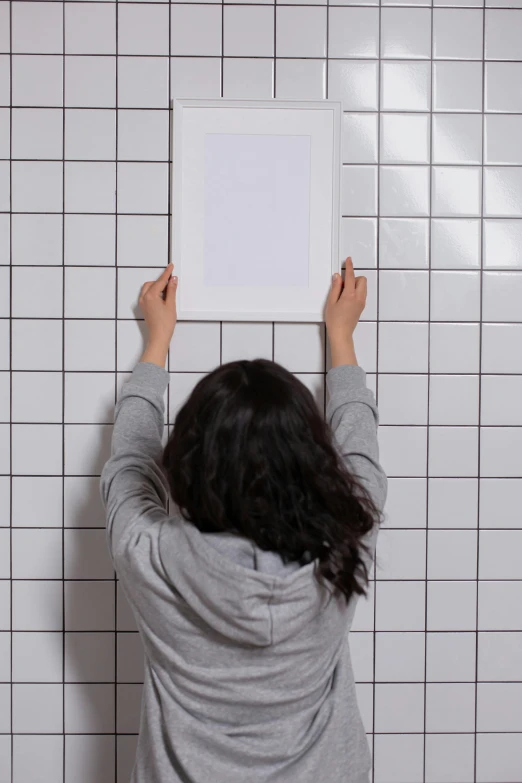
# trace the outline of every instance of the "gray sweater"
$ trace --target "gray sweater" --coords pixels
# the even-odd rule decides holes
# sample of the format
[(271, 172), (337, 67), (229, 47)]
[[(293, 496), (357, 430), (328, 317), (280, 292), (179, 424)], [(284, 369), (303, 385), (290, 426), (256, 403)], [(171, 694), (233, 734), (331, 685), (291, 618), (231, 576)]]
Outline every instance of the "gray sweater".
[[(103, 468), (100, 487), (107, 515), (108, 541), (114, 565), (137, 622), (145, 650), (145, 669), (140, 731), (132, 783), (367, 783), (371, 764), (369, 748), (357, 703), (347, 638), (358, 599), (335, 598), (316, 582), (311, 565), (284, 564), (277, 554), (260, 551), (251, 541), (231, 534), (202, 534), (176, 512), (167, 513), (168, 487), (160, 463), (164, 422), (164, 394), (169, 378), (167, 371), (152, 363), (139, 363), (123, 386), (116, 407), (111, 456)], [(327, 415), (343, 458), (365, 485), (380, 509), (384, 505), (387, 482), (378, 460), (376, 406), (361, 367), (343, 366), (330, 370), (327, 376), (329, 395)], [(377, 530), (373, 530), (367, 541), (374, 553)]]

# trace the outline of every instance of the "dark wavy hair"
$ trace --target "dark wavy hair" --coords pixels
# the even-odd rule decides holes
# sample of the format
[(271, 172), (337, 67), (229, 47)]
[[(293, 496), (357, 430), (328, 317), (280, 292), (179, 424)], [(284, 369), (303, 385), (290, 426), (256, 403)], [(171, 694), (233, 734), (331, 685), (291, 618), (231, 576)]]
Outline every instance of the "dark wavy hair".
[(272, 361), (258, 359), (253, 361), (237, 361), (222, 365), (200, 380), (177, 415), (173, 431), (164, 450), (162, 464), (166, 472), (171, 494), (183, 516), (202, 532), (226, 531), (246, 537), (262, 549), (279, 553), (283, 561), (316, 562), (316, 577), (320, 583), (329, 585), (349, 599), (353, 593), (366, 594), (368, 571), (361, 554), (364, 545), (361, 540), (379, 519), (379, 514), (367, 493), (345, 466), (333, 442), (333, 436), (309, 390), (290, 372)]

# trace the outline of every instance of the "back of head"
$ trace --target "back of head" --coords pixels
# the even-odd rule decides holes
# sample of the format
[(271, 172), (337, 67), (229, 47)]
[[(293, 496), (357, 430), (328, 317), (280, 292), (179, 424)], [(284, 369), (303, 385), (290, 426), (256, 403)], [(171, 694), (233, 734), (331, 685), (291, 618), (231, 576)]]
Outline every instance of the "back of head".
[(227, 531), (249, 538), (261, 549), (276, 552), (286, 561), (317, 562), (317, 577), (345, 595), (347, 601), (353, 593), (364, 594), (368, 573), (361, 557), (361, 539), (377, 522), (377, 512), (366, 493), (346, 468), (333, 444), (333, 437), (310, 392), (296, 377), (275, 362), (259, 359), (254, 361), (237, 361), (220, 366), (201, 380), (177, 415), (173, 432), (164, 450), (163, 460), (172, 496), (184, 517), (203, 532)]

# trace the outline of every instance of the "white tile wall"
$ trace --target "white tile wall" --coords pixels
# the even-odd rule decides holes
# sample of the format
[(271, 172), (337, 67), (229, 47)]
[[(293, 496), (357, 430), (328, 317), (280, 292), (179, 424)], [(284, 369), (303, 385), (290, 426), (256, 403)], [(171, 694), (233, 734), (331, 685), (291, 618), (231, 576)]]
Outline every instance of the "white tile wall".
[[(115, 393), (139, 356), (145, 330), (135, 319), (138, 286), (166, 263), (168, 250), (169, 166), (169, 96), (338, 99), (344, 108), (342, 249), (369, 278), (370, 304), (356, 335), (360, 357), (381, 405), (381, 457), (391, 478), (386, 525), (379, 542), (375, 583), (356, 613), (351, 645), (359, 698), (374, 757), (373, 783), (519, 783), (522, 779), (522, 558), (522, 419), (520, 411), (522, 388), (522, 4), (517, 0), (396, 0), (252, 2), (120, 2), (0, 0), (0, 709), (0, 780), (15, 783), (127, 783), (132, 768), (143, 662), (137, 631), (106, 554), (97, 476), (108, 453)], [(180, 323), (169, 356), (168, 422), (200, 377), (222, 361), (255, 356), (273, 357), (298, 375), (324, 404), (325, 329), (299, 324)]]

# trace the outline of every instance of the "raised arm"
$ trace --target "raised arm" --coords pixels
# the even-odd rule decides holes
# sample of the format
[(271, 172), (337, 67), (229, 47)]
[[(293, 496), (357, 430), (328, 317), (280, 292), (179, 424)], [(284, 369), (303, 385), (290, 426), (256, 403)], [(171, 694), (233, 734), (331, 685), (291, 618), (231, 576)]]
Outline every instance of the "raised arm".
[(176, 321), (176, 298), (177, 278), (172, 276), (173, 267), (170, 263), (156, 281), (146, 282), (142, 287), (139, 301), (149, 332), (148, 344), (140, 362), (123, 386), (116, 406), (111, 455), (103, 469), (100, 481), (101, 497), (106, 509), (109, 546), (113, 555), (120, 543), (137, 523), (150, 524), (166, 516), (168, 497), (168, 485), (160, 463), (164, 422), (164, 393), (170, 377), (164, 367)]

